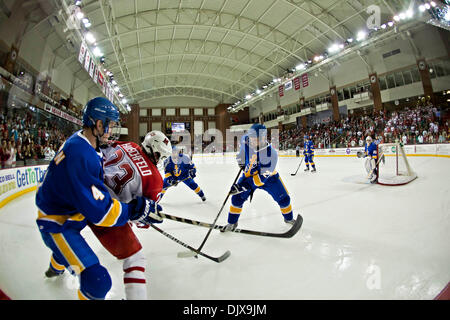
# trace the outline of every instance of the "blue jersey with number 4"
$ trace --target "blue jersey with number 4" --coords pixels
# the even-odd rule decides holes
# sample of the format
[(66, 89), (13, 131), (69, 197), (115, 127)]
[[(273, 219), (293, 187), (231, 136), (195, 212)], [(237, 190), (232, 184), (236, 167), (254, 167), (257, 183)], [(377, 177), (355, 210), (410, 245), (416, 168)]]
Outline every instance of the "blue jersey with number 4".
[(112, 199), (103, 181), (104, 177), (102, 158), (101, 153), (97, 153), (85, 136), (79, 131), (72, 135), (63, 145), (50, 163), (47, 171), (38, 189), (35, 200), (38, 211), (37, 223), (41, 231), (55, 233), (61, 232), (67, 228), (83, 229), (88, 222), (104, 227), (119, 226), (125, 224), (129, 218), (129, 204), (122, 203), (115, 199)]

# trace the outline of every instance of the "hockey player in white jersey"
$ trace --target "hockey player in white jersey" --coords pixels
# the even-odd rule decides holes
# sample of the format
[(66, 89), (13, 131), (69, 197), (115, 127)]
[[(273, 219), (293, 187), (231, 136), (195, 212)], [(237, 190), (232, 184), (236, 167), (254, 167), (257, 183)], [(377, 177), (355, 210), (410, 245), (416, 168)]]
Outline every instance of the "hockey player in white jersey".
[[(162, 163), (165, 159), (171, 155), (171, 144), (168, 138), (160, 131), (152, 131), (146, 135), (141, 147), (133, 142), (116, 142), (101, 149), (104, 156), (104, 164), (105, 182), (112, 197), (127, 203), (141, 195), (156, 202), (163, 185), (163, 180), (157, 168), (158, 163)], [(122, 227), (102, 228), (91, 224), (90, 227), (105, 248), (118, 259), (123, 261), (124, 283), (127, 300), (147, 300), (147, 293), (145, 273), (146, 261), (145, 257), (142, 253), (142, 246), (133, 231), (130, 224), (126, 224)]]

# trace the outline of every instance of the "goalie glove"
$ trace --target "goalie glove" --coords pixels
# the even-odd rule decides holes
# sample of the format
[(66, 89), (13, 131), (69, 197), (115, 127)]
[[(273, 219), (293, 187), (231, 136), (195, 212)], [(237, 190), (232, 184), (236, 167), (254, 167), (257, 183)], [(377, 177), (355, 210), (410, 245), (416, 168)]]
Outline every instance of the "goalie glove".
[(155, 223), (160, 223), (163, 221), (163, 217), (159, 213), (159, 211), (162, 211), (162, 207), (154, 201), (148, 199), (144, 197), (137, 197), (136, 199), (132, 200), (131, 204), (134, 204), (134, 209), (131, 213), (129, 219), (133, 222), (138, 224), (149, 225)]

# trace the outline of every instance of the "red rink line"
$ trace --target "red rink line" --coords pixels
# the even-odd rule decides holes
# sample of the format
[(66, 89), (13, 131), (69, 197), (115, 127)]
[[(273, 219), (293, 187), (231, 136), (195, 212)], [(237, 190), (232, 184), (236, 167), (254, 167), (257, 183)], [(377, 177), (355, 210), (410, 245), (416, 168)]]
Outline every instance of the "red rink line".
[(1, 289), (0, 291), (0, 300), (11, 300)]
[(434, 300), (450, 300), (450, 281), (445, 288), (436, 296)]

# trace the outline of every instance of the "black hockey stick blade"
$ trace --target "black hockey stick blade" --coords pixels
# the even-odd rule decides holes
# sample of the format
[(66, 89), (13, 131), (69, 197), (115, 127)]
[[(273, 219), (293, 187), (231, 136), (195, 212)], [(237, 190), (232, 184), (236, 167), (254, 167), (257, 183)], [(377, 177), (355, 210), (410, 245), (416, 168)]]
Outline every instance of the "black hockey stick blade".
[(299, 165), (298, 166), (297, 171), (296, 169), (295, 173), (291, 173), (291, 176), (295, 176), (297, 173), (303, 161), (304, 157), (305, 156), (303, 156)]
[(152, 227), (156, 230), (161, 233), (165, 236), (179, 244), (188, 249), (202, 256), (215, 262), (219, 263), (227, 259), (231, 254), (231, 253), (228, 249), (225, 253), (218, 257), (214, 257), (204, 253), (192, 247), (178, 239), (161, 229), (153, 224), (150, 224), (151, 228)]
[(286, 238), (290, 238), (294, 236), (300, 229), (302, 225), (303, 221), (302, 215), (298, 214), (295, 222), (289, 230), (283, 233), (277, 233), (265, 232), (249, 230), (241, 229), (236, 228), (233, 232), (245, 234), (255, 235), (269, 237)]
[[(253, 235), (264, 236), (269, 237), (290, 238), (294, 236), (300, 229), (302, 225), (303, 221), (302, 215), (298, 214), (296, 221), (288, 231), (283, 233), (276, 233), (256, 231), (243, 229), (236, 229), (231, 232)], [(194, 225), (210, 228), (212, 227), (212, 224), (194, 220), (178, 217), (167, 214), (160, 212), (161, 215), (165, 218), (179, 222)], [(223, 230), (226, 226), (214, 225), (214, 229)]]

